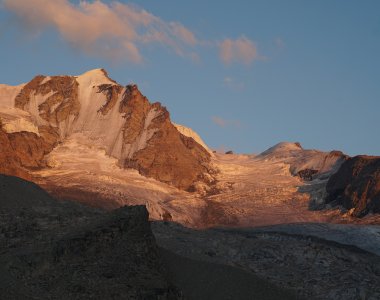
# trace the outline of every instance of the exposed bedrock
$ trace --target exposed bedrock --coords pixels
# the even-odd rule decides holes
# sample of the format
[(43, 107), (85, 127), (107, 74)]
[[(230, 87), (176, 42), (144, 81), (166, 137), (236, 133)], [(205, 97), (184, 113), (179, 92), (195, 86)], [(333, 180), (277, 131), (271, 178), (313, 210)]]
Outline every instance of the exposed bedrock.
[[(137, 169), (142, 174), (159, 180), (185, 190), (191, 190), (194, 185), (197, 181), (202, 181), (210, 184), (212, 180), (207, 175), (211, 172), (210, 159), (210, 153), (205, 149), (192, 138), (182, 135), (170, 121), (169, 111), (159, 103), (150, 104), (146, 97), (141, 94), (136, 85), (128, 85), (126, 89), (123, 99), (120, 105), (120, 111), (124, 113), (126, 120), (124, 126), (124, 150), (125, 156), (123, 166)], [(136, 147), (136, 149), (131, 149), (131, 147)]]
[(380, 213), (380, 157), (376, 156), (357, 156), (347, 160), (334, 175), (332, 175), (327, 184), (327, 192), (326, 203), (329, 203), (333, 205), (340, 205), (349, 210), (353, 216), (361, 217), (369, 213)]
[(27, 170), (45, 167), (46, 165), (43, 160), (44, 156), (51, 151), (52, 147), (42, 138), (35, 133), (23, 131), (24, 132), (6, 133), (0, 126), (0, 173), (18, 176), (27, 179), (31, 179), (32, 177)]

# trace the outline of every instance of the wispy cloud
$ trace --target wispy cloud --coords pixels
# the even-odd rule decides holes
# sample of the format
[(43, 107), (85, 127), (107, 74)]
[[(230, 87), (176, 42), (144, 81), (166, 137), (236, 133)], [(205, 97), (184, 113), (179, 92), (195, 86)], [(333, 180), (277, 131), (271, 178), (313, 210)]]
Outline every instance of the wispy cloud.
[(237, 63), (241, 63), (246, 65), (250, 65), (253, 61), (259, 59), (257, 48), (254, 42), (244, 36), (243, 36), (235, 40), (229, 39), (223, 40), (220, 44), (220, 57), (222, 61), (226, 64)]
[(274, 39), (274, 43), (278, 49), (283, 49), (285, 47), (285, 43), (283, 39), (278, 37), (279, 38)]
[(52, 28), (56, 30), (63, 39), (73, 47), (89, 55), (115, 60), (125, 60), (136, 63), (140, 63), (144, 61), (142, 50), (146, 45), (162, 45), (179, 56), (190, 59), (198, 63), (201, 59), (198, 52), (202, 47), (206, 48), (210, 47), (219, 52), (219, 57), (224, 64), (242, 63), (249, 66), (254, 60), (259, 59), (257, 48), (254, 42), (245, 36), (234, 39), (227, 38), (223, 40), (201, 40), (188, 28), (179, 22), (167, 21), (133, 4), (127, 4), (116, 1), (94, 0), (96, 1), (84, 0), (74, 3), (67, 0), (0, 0), (1, 8), (11, 12), (16, 16), (16, 20), (26, 28), (31, 30), (33, 34)]
[(235, 91), (240, 91), (244, 90), (245, 86), (245, 83), (241, 81), (239, 81), (233, 78), (234, 77), (228, 77), (228, 76), (224, 78), (223, 81), (224, 86)]
[(221, 127), (231, 127), (240, 128), (241, 126), (241, 122), (238, 120), (228, 120), (218, 116), (212, 116), (211, 120), (212, 120), (213, 123)]
[(4, 7), (15, 14), (26, 27), (42, 30), (48, 28), (55, 28), (66, 41), (88, 54), (116, 59), (123, 58), (136, 63), (143, 62), (141, 47), (145, 44), (157, 43), (172, 49), (178, 55), (183, 56), (194, 57), (192, 49), (198, 42), (194, 34), (182, 24), (175, 22), (167, 22), (152, 14), (142, 9), (132, 5), (115, 2), (108, 4), (98, 1), (91, 2), (87, 1), (81, 1), (76, 5), (67, 0), (3, 0)]

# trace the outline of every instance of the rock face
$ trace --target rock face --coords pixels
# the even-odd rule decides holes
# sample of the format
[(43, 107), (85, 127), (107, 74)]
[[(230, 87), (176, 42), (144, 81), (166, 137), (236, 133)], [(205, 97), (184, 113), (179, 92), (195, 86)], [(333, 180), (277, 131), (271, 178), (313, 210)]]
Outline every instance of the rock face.
[(136, 85), (122, 86), (110, 78), (103, 69), (96, 69), (79, 76), (37, 76), (27, 84), (18, 87), (0, 86), (0, 115), (4, 120), (3, 130), (12, 135), (8, 138), (22, 153), (22, 165), (31, 168), (41, 167), (41, 158), (59, 144), (64, 144), (68, 138), (77, 137), (79, 142), (88, 144), (103, 151), (108, 155), (117, 159), (120, 167), (136, 169), (142, 174), (185, 190), (192, 190), (197, 182), (209, 184), (213, 182), (209, 151), (192, 138), (179, 132), (170, 120), (169, 112), (159, 103), (151, 103), (141, 93)]
[(25, 131), (13, 133), (7, 133), (0, 127), (0, 144), (1, 148), (0, 155), (0, 173), (18, 176), (27, 179), (32, 179), (31, 175), (28, 173), (28, 169), (37, 168), (46, 166), (43, 160), (44, 155), (50, 152), (52, 148), (44, 139), (34, 133)]
[(7, 133), (0, 129), (0, 143), (1, 147), (0, 156), (0, 173), (13, 175), (29, 179), (30, 177), (26, 170), (23, 170), (18, 159), (17, 158), (14, 154), (11, 144), (8, 137)]
[(308, 169), (303, 169), (297, 173), (297, 177), (298, 176), (305, 181), (311, 181), (313, 179), (313, 175), (317, 174), (318, 172), (318, 170)]
[(327, 191), (328, 195), (325, 202), (343, 206), (346, 209), (352, 210), (352, 215), (354, 216), (361, 217), (369, 213), (380, 213), (380, 157), (366, 156), (356, 156), (346, 161), (340, 168), (337, 173), (330, 177), (327, 186)]
[(123, 99), (120, 105), (120, 111), (125, 113), (126, 121), (124, 127), (124, 161), (123, 166), (135, 168), (142, 174), (176, 186), (182, 189), (190, 189), (194, 182), (208, 180), (204, 174), (209, 173), (208, 164), (210, 160), (210, 153), (205, 149), (192, 138), (182, 135), (170, 121), (169, 114), (165, 107), (158, 103), (150, 104), (146, 97), (141, 94), (136, 85), (131, 85), (126, 87)]
[(179, 299), (181, 293), (166, 280), (156, 244), (150, 228), (147, 211), (144, 206), (124, 207), (109, 213), (92, 209), (68, 202), (57, 202), (35, 184), (13, 177), (0, 175), (0, 279), (0, 291), (1, 299), (121, 299)]

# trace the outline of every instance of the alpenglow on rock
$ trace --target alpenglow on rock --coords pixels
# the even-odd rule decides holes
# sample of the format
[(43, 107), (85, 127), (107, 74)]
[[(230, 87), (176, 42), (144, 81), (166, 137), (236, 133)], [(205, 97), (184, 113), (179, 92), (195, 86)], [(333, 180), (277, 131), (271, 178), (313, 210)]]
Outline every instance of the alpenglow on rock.
[(351, 158), (346, 161), (337, 172), (330, 177), (326, 187), (328, 195), (326, 199), (326, 203), (332, 203), (337, 205), (341, 205), (345, 208), (351, 210), (352, 215), (358, 217), (362, 217), (369, 213), (380, 213), (380, 156), (366, 156), (362, 155)]
[[(172, 185), (185, 190), (192, 190), (197, 182), (211, 184), (214, 178), (209, 174), (213, 172), (210, 162), (210, 152), (192, 138), (181, 133), (170, 120), (169, 112), (158, 102), (152, 104), (141, 93), (136, 85), (121, 86), (109, 77), (104, 69), (96, 69), (79, 76), (37, 76), (26, 84), (13, 87), (4, 85), (0, 85), (0, 115), (2, 122), (2, 130), (7, 134), (17, 134), (18, 144), (27, 144), (29, 139), (44, 144), (44, 150), (42, 154), (46, 154), (56, 146), (65, 142), (68, 138), (74, 139), (105, 151), (107, 155), (117, 159), (120, 167), (125, 168), (134, 168), (141, 174)], [(24, 164), (21, 159), (22, 168), (39, 167), (40, 161)], [(21, 131), (30, 133), (20, 135)], [(44, 156), (38, 155), (39, 161)]]

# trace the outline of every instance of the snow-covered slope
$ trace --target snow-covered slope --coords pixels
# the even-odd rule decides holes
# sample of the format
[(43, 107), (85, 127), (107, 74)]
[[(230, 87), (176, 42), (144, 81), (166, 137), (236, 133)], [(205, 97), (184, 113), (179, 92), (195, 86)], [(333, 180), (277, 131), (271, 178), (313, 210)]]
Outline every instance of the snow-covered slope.
[(337, 171), (337, 170), (347, 157), (342, 152), (338, 151), (325, 152), (317, 150), (313, 150), (303, 149), (299, 143), (281, 142), (265, 151), (256, 157), (255, 159), (276, 162), (282, 162), (288, 164), (290, 168), (290, 172), (295, 175), (302, 171), (309, 170), (315, 172), (315, 174), (322, 174), (329, 175)]
[(265, 151), (260, 154), (262, 156), (278, 156), (282, 154), (288, 155), (289, 153), (294, 152), (302, 151), (303, 150), (302, 146), (298, 143), (286, 142), (281, 142), (271, 147)]
[(17, 95), (18, 94), (19, 94), (21, 90), (24, 86), (26, 84), (22, 84), (17, 86), (11, 86), (3, 84), (0, 84), (0, 107), (14, 107), (14, 101)]
[(38, 127), (34, 123), (30, 114), (20, 109), (15, 108), (15, 104), (14, 102), (16, 97), (20, 92), (24, 86), (24, 84), (17, 86), (12, 86), (0, 84), (0, 119), (2, 123), (4, 130), (9, 133), (25, 131), (33, 132), (38, 134)]
[(20, 132), (24, 131), (36, 133), (38, 136), (39, 134), (38, 127), (34, 122), (32, 117), (29, 113), (17, 108), (11, 107), (0, 107), (0, 118), (2, 123), (2, 127), (5, 132), (10, 133)]

